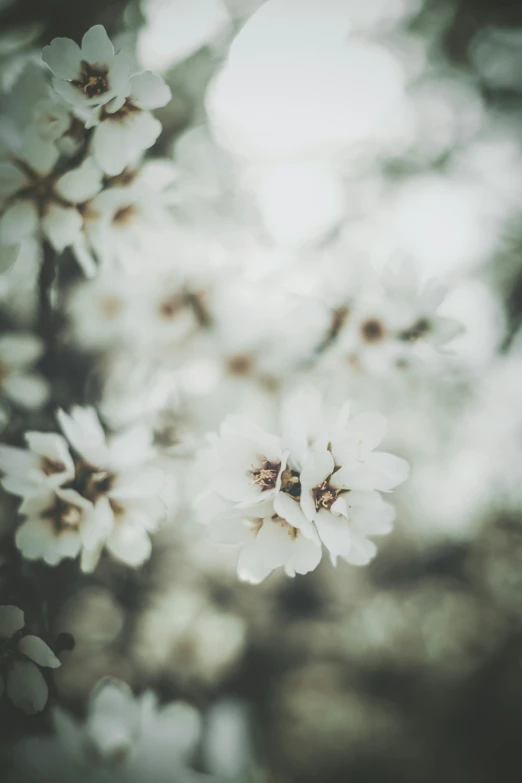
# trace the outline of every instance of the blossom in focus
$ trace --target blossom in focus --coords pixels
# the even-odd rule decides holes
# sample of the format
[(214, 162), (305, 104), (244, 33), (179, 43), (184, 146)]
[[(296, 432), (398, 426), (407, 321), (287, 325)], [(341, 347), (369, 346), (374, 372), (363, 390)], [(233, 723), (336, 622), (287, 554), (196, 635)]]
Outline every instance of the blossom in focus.
[(24, 613), (17, 606), (3, 604), (0, 608), (0, 697), (5, 692), (14, 705), (28, 714), (33, 715), (43, 710), (48, 700), (48, 687), (39, 667), (56, 669), (61, 663), (48, 646), (41, 638), (33, 635), (24, 635), (20, 633), (25, 626)]
[(389, 533), (395, 516), (394, 508), (382, 499), (380, 492), (389, 492), (407, 478), (409, 465), (397, 456), (375, 450), (385, 436), (386, 421), (381, 414), (363, 413), (350, 419), (348, 403), (339, 411), (329, 410), (318, 391), (313, 388), (304, 388), (288, 396), (282, 406), (282, 439), (269, 435), (241, 417), (230, 417), (222, 424), (219, 436), (209, 436), (209, 446), (200, 453), (198, 468), (206, 487), (195, 502), (199, 520), (208, 525), (209, 535), (218, 542), (242, 545), (238, 563), (238, 576), (249, 581), (260, 582), (276, 567), (283, 566), (289, 576), (314, 570), (321, 558), (321, 543), (325, 545), (335, 563), (338, 556), (353, 564), (366, 565), (377, 551), (369, 536)]

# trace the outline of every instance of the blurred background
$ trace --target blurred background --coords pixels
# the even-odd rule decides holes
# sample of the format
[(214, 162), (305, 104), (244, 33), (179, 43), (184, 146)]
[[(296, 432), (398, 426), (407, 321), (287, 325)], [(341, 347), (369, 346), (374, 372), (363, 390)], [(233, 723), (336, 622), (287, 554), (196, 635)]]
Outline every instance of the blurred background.
[[(153, 426), (169, 482), (164, 492), (169, 520), (154, 538), (151, 560), (138, 572), (104, 558), (94, 574), (79, 577), (76, 563), (24, 565), (12, 542), (16, 504), (2, 494), (0, 585), (7, 603), (14, 595), (31, 618), (45, 611), (62, 649), (52, 697), (82, 716), (88, 691), (107, 673), (127, 682), (137, 693), (152, 687), (164, 702), (180, 698), (202, 710), (204, 730), (193, 768), (238, 781), (315, 782), (487, 783), (519, 780), (522, 719), (522, 298), (522, 6), (510, 0), (326, 0), (262, 17), (263, 0), (0, 0), (0, 108), (7, 126), (34, 82), (42, 46), (58, 35), (79, 39), (92, 24), (102, 23), (118, 47), (128, 49), (138, 67), (160, 72), (173, 90), (172, 103), (157, 112), (164, 129), (151, 158), (170, 162), (168, 230), (152, 228), (132, 263), (148, 267), (124, 280), (100, 277), (88, 282), (66, 257), (57, 281), (60, 327), (56, 343), (39, 365), (52, 390), (45, 405), (27, 412), (6, 401), (2, 409), (4, 439), (18, 445), (24, 429), (49, 429), (55, 407), (95, 403), (110, 428), (144, 419)], [(235, 574), (236, 551), (210, 543), (191, 513), (193, 455), (202, 438), (230, 412), (243, 411), (274, 432), (280, 394), (298, 378), (311, 379), (341, 398), (361, 399), (389, 417), (388, 447), (412, 463), (411, 479), (393, 496), (399, 513), (395, 531), (380, 543), (378, 557), (365, 569), (323, 561), (315, 572), (291, 579), (277, 572), (259, 586), (240, 583)], [(335, 344), (348, 303), (356, 302), (367, 267), (380, 272), (390, 260), (412, 260), (421, 279), (437, 276), (449, 288), (443, 311), (465, 325), (448, 359), (427, 362), (421, 371), (367, 360), (367, 349)], [(0, 282), (0, 322), (6, 330), (29, 328), (35, 311), (35, 262), (29, 252)], [(4, 705), (0, 726), (7, 742), (50, 730), (46, 715), (29, 719)], [(136, 236), (119, 238), (118, 252), (127, 259), (136, 251)], [(180, 289), (192, 297), (179, 305)]]

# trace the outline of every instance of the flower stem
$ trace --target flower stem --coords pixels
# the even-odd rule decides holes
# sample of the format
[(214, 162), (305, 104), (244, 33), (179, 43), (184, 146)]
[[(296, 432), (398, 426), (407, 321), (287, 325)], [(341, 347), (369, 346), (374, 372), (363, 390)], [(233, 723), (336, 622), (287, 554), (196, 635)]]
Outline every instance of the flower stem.
[(39, 289), (39, 301), (38, 320), (39, 334), (49, 348), (53, 344), (56, 330), (54, 311), (52, 296), (53, 287), (56, 277), (58, 256), (55, 250), (48, 242), (43, 242), (43, 259), (40, 271), (38, 283)]

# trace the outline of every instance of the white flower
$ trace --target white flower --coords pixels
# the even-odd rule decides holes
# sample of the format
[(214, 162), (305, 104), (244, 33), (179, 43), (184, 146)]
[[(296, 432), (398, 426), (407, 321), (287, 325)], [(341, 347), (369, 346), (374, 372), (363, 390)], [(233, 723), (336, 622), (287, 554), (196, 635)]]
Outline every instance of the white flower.
[(0, 337), (0, 388), (7, 397), (20, 406), (30, 409), (37, 409), (43, 406), (49, 397), (49, 389), (48, 384), (40, 374), (31, 371), (31, 366), (37, 362), (43, 353), (43, 345), (39, 338), (29, 333), (11, 333)]
[(89, 477), (83, 491), (93, 503), (97, 529), (105, 533), (91, 552), (91, 562), (85, 558), (81, 566), (86, 570), (93, 570), (104, 545), (114, 557), (131, 566), (139, 566), (150, 556), (151, 548), (149, 533), (156, 531), (165, 514), (165, 509), (158, 497), (163, 485), (163, 474), (149, 463), (155, 454), (152, 444), (152, 434), (148, 427), (139, 425), (113, 437), (108, 442), (94, 408), (83, 408), (75, 406), (69, 414), (59, 410), (58, 417), (59, 423), (71, 446), (85, 461)]
[(281, 439), (266, 433), (261, 429), (252, 424), (245, 417), (235, 416), (226, 418), (221, 427), (220, 436), (216, 441), (214, 450), (215, 470), (210, 480), (209, 487), (223, 498), (243, 507), (254, 505), (259, 502), (273, 499), (281, 487), (281, 477), (286, 465), (287, 454), (282, 451)]
[(24, 557), (29, 560), (42, 560), (53, 567), (66, 558), (76, 558), (81, 552), (82, 560), (82, 567), (86, 570), (85, 564), (90, 564), (92, 557), (92, 551), (103, 545), (105, 531), (95, 513), (93, 504), (73, 489), (69, 488), (43, 491), (23, 501), (19, 511), (25, 518), (15, 534), (15, 544)]
[(446, 288), (434, 279), (421, 286), (415, 267), (411, 264), (403, 263), (397, 270), (387, 269), (382, 275), (379, 287), (370, 288), (357, 302), (349, 305), (342, 326), (333, 337), (325, 358), (325, 363), (335, 369), (341, 367), (375, 376), (382, 376), (397, 368), (431, 366), (446, 344), (463, 331), (462, 325), (456, 320), (439, 315), (438, 311), (446, 295)]
[(64, 438), (57, 434), (31, 432), (26, 434), (29, 450), (0, 445), (0, 468), (5, 474), (2, 483), (6, 490), (23, 498), (19, 512), (25, 519), (17, 531), (14, 541), (27, 559), (41, 559), (54, 566), (65, 558), (81, 555), (81, 570), (93, 571), (105, 546), (115, 558), (131, 566), (139, 566), (151, 555), (150, 533), (155, 531), (165, 516), (165, 507), (158, 497), (163, 485), (163, 474), (150, 464), (154, 453), (150, 428), (137, 426), (107, 440), (103, 429), (94, 409), (74, 407), (69, 415), (59, 410), (58, 420), (75, 454), (74, 460)]
[(374, 450), (384, 438), (386, 431), (386, 420), (380, 413), (362, 413), (349, 420), (349, 404), (344, 405), (336, 416), (326, 415), (320, 395), (311, 389), (301, 391), (287, 399), (283, 412), (287, 441), (292, 444), (300, 469), (300, 506), (308, 520), (314, 524), (323, 543), (334, 558), (340, 556), (354, 564), (366, 564), (376, 552), (374, 544), (366, 536), (384, 534), (390, 531), (395, 514), (393, 507), (381, 499), (379, 491), (389, 492), (408, 477), (409, 464), (394, 455)]
[(171, 100), (171, 91), (162, 78), (149, 71), (145, 71), (131, 76), (124, 103), (117, 97), (103, 107), (99, 114), (99, 121), (94, 131), (92, 143), (92, 154), (103, 171), (112, 176), (118, 175), (129, 165), (135, 163), (143, 151), (153, 146), (162, 131), (161, 123), (152, 115), (150, 110), (165, 106)]
[(121, 106), (127, 93), (131, 67), (130, 59), (122, 51), (115, 54), (114, 48), (103, 26), (95, 25), (83, 36), (81, 49), (72, 39), (56, 38), (42, 50), (42, 58), (54, 75), (53, 88), (59, 96), (76, 108), (89, 110), (106, 104), (112, 100), (119, 100)]
[[(89, 157), (79, 167), (61, 175), (55, 169), (60, 154), (52, 141), (41, 138), (31, 126), (24, 135), (22, 147), (12, 160), (0, 164), (2, 215), (0, 219), (0, 244), (16, 245), (31, 237), (39, 237), (42, 233), (59, 253), (73, 244), (81, 233), (84, 219), (78, 206), (94, 197), (102, 187), (102, 173)], [(92, 273), (92, 268), (87, 268), (86, 273)]]
[(27, 741), (24, 759), (51, 779), (67, 770), (72, 777), (92, 773), (96, 777), (117, 774), (118, 780), (138, 783), (143, 780), (165, 783), (173, 779), (197, 781), (200, 777), (188, 767), (201, 732), (201, 719), (199, 713), (187, 703), (179, 701), (160, 706), (154, 693), (148, 690), (137, 698), (125, 683), (111, 678), (104, 678), (94, 688), (89, 698), (86, 718), (81, 721), (64, 709), (57, 707), (51, 712), (56, 736)]
[(273, 569), (282, 565), (289, 576), (314, 570), (321, 558), (321, 542), (329, 550), (333, 563), (339, 555), (352, 564), (362, 565), (368, 563), (377, 550), (367, 536), (389, 533), (395, 514), (394, 508), (383, 500), (379, 492), (388, 492), (406, 479), (409, 468), (405, 461), (391, 454), (375, 450), (385, 435), (386, 421), (379, 413), (363, 413), (349, 420), (349, 405), (344, 405), (337, 414), (325, 408), (320, 394), (311, 387), (288, 396), (282, 408), (283, 439), (269, 435), (241, 417), (230, 417), (222, 424), (220, 436), (209, 436), (209, 447), (200, 453), (197, 470), (205, 483), (205, 489), (197, 498), (195, 504), (200, 521), (208, 525), (209, 535), (218, 542), (242, 545), (238, 563), (238, 576), (254, 583), (262, 581)]
[(57, 669), (61, 664), (52, 651), (42, 639), (33, 635), (21, 635), (20, 632), (25, 626), (24, 614), (18, 607), (10, 605), (0, 606), (0, 697), (5, 690), (13, 704), (28, 714), (33, 715), (43, 710), (48, 700), (48, 687), (39, 667)]
[[(102, 264), (132, 272), (142, 272), (144, 255), (150, 256), (158, 236), (162, 239), (164, 230), (171, 226), (172, 218), (167, 209), (167, 189), (175, 176), (175, 168), (170, 164), (161, 165), (159, 161), (149, 161), (136, 170), (129, 169), (112, 181), (111, 186), (106, 188), (85, 205), (82, 211), (84, 222), (82, 236), (78, 238), (73, 248), (79, 263), (85, 258), (92, 259), (86, 263), (94, 264), (94, 257), (98, 258)], [(169, 233), (163, 244), (170, 247), (174, 241)], [(158, 176), (158, 168), (162, 169)]]

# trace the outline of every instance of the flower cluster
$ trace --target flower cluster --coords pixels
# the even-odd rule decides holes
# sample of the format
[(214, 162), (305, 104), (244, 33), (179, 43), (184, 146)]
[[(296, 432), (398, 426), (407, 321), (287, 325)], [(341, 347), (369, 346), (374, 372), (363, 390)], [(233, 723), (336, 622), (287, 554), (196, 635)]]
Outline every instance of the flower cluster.
[(408, 474), (408, 464), (397, 456), (375, 450), (386, 433), (386, 420), (379, 413), (362, 413), (350, 419), (348, 403), (333, 417), (316, 389), (305, 389), (290, 396), (282, 407), (282, 438), (268, 434), (241, 416), (229, 417), (223, 422), (219, 435), (211, 436), (209, 447), (201, 454), (200, 467), (207, 486), (195, 502), (201, 519), (208, 525), (211, 538), (222, 543), (242, 544), (238, 562), (238, 576), (256, 584), (281, 565), (288, 575), (303, 574), (315, 569), (321, 560), (323, 544), (335, 565), (338, 556), (354, 565), (365, 565), (374, 557), (377, 548), (368, 536), (387, 534), (390, 530), (395, 516), (394, 508), (382, 498), (380, 492), (389, 492), (405, 480)]
[[(59, 253), (70, 246), (87, 275), (95, 273), (96, 239), (110, 222), (125, 223), (132, 210), (126, 195), (123, 199), (118, 189), (136, 174), (126, 174), (126, 169), (137, 170), (144, 152), (155, 143), (161, 131), (161, 123), (150, 112), (167, 104), (172, 94), (162, 78), (148, 71), (132, 74), (130, 58), (123, 52), (115, 52), (104, 28), (97, 24), (83, 36), (81, 48), (70, 39), (58, 38), (43, 49), (42, 58), (53, 75), (52, 86), (34, 107), (32, 120), (7, 147), (4, 160), (0, 165), (0, 242), (4, 267), (15, 260), (20, 243), (31, 237), (46, 240)], [(109, 203), (114, 211), (107, 217)]]
[(82, 571), (93, 571), (104, 547), (117, 559), (131, 566), (139, 566), (149, 557), (151, 550), (150, 533), (156, 531), (166, 511), (158, 496), (163, 484), (162, 474), (152, 463), (154, 456), (151, 433), (145, 426), (137, 426), (107, 440), (94, 408), (74, 407), (70, 414), (59, 410), (58, 419), (65, 437), (57, 433), (27, 432), (28, 450), (4, 445), (0, 446), (0, 469), (5, 473), (2, 483), (7, 491), (23, 498), (18, 511), (24, 520), (16, 532), (15, 542), (24, 557), (30, 560), (43, 559), (48, 565), (55, 565), (65, 558), (80, 558)]

